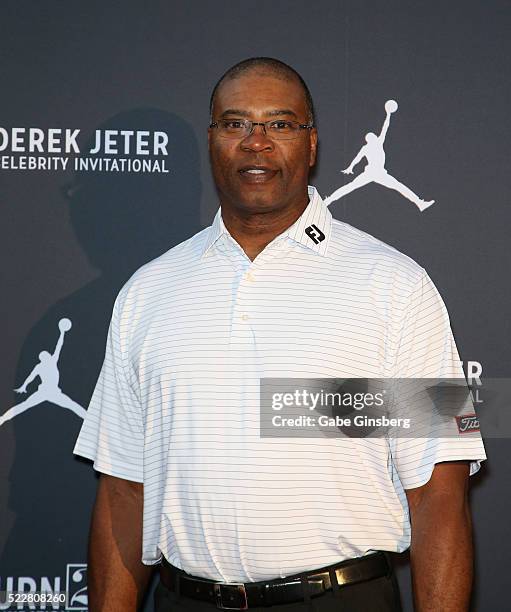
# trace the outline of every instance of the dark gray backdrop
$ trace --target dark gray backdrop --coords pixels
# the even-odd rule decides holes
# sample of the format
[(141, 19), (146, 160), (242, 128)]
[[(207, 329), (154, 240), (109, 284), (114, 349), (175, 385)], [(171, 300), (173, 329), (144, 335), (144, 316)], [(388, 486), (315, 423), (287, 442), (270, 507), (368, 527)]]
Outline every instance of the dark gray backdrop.
[[(4, 2), (0, 8), (0, 127), (80, 128), (82, 144), (97, 129), (163, 130), (169, 134), (169, 174), (86, 173), (76, 178), (72, 172), (0, 170), (2, 270), (2, 375), (0, 414), (23, 398), (13, 393), (34, 367), (39, 351), (54, 348), (61, 316), (73, 320), (59, 363), (62, 390), (85, 407), (100, 369), (112, 301), (121, 285), (138, 266), (210, 224), (218, 205), (209, 171), (206, 144), (209, 92), (221, 73), (237, 61), (255, 55), (271, 55), (292, 64), (308, 82), (316, 104), (320, 137), (319, 164), (311, 180), (324, 195), (350, 180), (338, 171), (347, 166), (361, 146), (365, 132), (381, 129), (384, 101), (392, 97), (400, 103), (386, 139), (387, 170), (435, 205), (423, 213), (399, 194), (372, 183), (331, 205), (333, 215), (386, 241), (426, 267), (447, 304), (462, 359), (481, 362), (487, 377), (507, 377), (510, 369), (508, 272), (511, 264), (508, 245), (510, 176), (509, 75), (511, 8), (510, 2), (454, 1), (449, 3), (377, 1), (181, 2), (146, 2)], [(81, 421), (72, 413), (46, 401), (0, 427), (0, 592), (10, 579), (31, 578), (38, 589), (44, 576), (65, 586), (66, 574), (85, 562), (87, 530), (96, 482), (91, 465), (70, 456)], [(478, 560), (473, 610), (507, 610), (507, 571), (510, 561), (509, 440), (486, 440), (488, 460), (470, 483)], [(404, 555), (396, 561), (406, 607), (411, 610), (408, 566)], [(79, 589), (80, 575), (69, 583)]]

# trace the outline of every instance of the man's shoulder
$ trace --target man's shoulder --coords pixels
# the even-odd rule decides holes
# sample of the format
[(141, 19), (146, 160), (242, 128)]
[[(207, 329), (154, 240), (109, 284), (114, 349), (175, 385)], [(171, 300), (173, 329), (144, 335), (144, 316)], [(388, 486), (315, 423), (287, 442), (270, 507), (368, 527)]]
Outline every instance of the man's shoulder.
[(423, 267), (410, 257), (392, 246), (366, 232), (359, 229), (347, 223), (336, 219), (332, 219), (332, 237), (329, 249), (329, 255), (334, 258), (345, 261), (347, 257), (353, 265), (358, 265), (364, 268), (377, 268), (380, 273), (386, 273), (394, 278), (396, 274), (411, 284), (417, 283), (426, 273)]
[(145, 264), (136, 270), (120, 290), (119, 297), (148, 290), (157, 289), (158, 283), (163, 282), (167, 284), (178, 277), (183, 278), (199, 260), (210, 227), (206, 227), (189, 238), (174, 246), (159, 256)]

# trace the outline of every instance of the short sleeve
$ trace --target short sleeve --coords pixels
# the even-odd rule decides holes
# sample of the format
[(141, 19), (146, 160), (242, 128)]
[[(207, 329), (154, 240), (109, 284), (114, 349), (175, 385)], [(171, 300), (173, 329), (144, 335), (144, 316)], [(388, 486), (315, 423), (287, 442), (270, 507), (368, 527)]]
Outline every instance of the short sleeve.
[(126, 340), (122, 335), (127, 333), (127, 318), (123, 322), (120, 312), (120, 297), (115, 302), (108, 332), (104, 362), (73, 452), (78, 455), (91, 459), (94, 463), (94, 468), (100, 472), (135, 482), (143, 482), (143, 463), (144, 429), (141, 405), (127, 374), (125, 351)]
[[(441, 378), (465, 378), (462, 366), (450, 325), (449, 317), (442, 298), (428, 275), (424, 272), (412, 292), (403, 313), (399, 340), (397, 345), (393, 373), (394, 378), (436, 379)], [(481, 462), (487, 458), (479, 430), (442, 437), (405, 437), (393, 438), (389, 440), (393, 465), (404, 489), (419, 487), (429, 480), (435, 464), (443, 461), (470, 460), (470, 475), (475, 474), (480, 468)], [(475, 411), (470, 398), (471, 413)], [(464, 408), (463, 415), (468, 412)]]

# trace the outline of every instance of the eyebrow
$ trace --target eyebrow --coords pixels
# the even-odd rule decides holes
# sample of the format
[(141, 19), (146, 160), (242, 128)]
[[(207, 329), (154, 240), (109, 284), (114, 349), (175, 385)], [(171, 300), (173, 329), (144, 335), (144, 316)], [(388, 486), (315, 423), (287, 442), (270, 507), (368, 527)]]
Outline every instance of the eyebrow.
[[(277, 110), (266, 111), (265, 115), (270, 117), (279, 116), (290, 116), (298, 118), (297, 114), (293, 111), (289, 109), (275, 109)], [(247, 111), (239, 109), (227, 109), (222, 113), (220, 117), (222, 118), (230, 115), (234, 115), (242, 117), (248, 117), (252, 114)]]

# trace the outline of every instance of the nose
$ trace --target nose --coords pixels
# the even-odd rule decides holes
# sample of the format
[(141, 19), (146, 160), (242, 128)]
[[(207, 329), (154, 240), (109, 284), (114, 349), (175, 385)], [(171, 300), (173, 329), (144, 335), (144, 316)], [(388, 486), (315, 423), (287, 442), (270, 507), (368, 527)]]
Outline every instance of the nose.
[(243, 139), (240, 144), (242, 149), (256, 151), (273, 150), (274, 146), (273, 142), (267, 135), (265, 131), (264, 125), (253, 125), (252, 133)]

